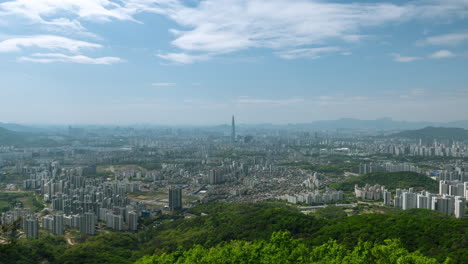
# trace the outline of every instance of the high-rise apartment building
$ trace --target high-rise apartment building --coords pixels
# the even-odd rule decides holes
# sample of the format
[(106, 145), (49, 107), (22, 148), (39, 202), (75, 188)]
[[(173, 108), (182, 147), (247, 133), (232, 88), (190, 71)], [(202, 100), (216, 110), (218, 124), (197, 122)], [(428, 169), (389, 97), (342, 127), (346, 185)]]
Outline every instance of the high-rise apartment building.
[(27, 238), (38, 238), (39, 236), (39, 229), (38, 220), (36, 216), (32, 215), (28, 216), (27, 216), (24, 221), (24, 230)]
[(128, 214), (128, 229), (132, 231), (136, 231), (138, 228), (138, 215), (136, 211), (130, 211)]
[(169, 191), (169, 209), (172, 211), (177, 210), (182, 208), (182, 190), (179, 188), (170, 188)]

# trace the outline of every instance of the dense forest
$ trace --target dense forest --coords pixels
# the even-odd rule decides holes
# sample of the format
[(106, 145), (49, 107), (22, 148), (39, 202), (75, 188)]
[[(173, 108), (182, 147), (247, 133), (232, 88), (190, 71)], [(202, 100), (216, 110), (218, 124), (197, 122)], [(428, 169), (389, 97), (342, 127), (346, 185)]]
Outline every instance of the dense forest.
[[(369, 263), (393, 263), (406, 264), (415, 263), (434, 264), (439, 263), (436, 259), (423, 256), (419, 252), (411, 253), (401, 246), (400, 240), (387, 240), (381, 245), (370, 242), (360, 242), (354, 249), (350, 250), (334, 241), (330, 241), (319, 246), (315, 247), (310, 247), (301, 239), (293, 239), (288, 232), (274, 232), (269, 241), (257, 241), (253, 242), (239, 241), (234, 241), (214, 247), (208, 249), (198, 245), (188, 250), (181, 250), (168, 254), (147, 256), (136, 262), (136, 264), (161, 264), (178, 263), (182, 264), (205, 263), (211, 263), (215, 264), (222, 263), (242, 264), (267, 263), (297, 264), (308, 263), (326, 264), (333, 263), (366, 264)], [(446, 259), (445, 263), (450, 263), (450, 259)]]
[[(157, 217), (144, 219), (140, 224), (140, 233), (121, 233), (110, 231), (85, 239), (80, 243), (69, 245), (63, 237), (55, 237), (44, 234), (38, 239), (21, 239), (13, 243), (0, 245), (0, 263), (101, 263), (191, 263), (194, 258), (204, 257), (207, 263), (270, 263), (273, 259), (286, 263), (445, 263), (461, 263), (468, 258), (468, 219), (457, 219), (443, 215), (433, 211), (418, 209), (385, 214), (370, 214), (349, 216), (319, 212), (315, 214), (306, 215), (287, 205), (278, 203), (235, 204), (217, 203), (199, 205), (189, 210), (190, 218), (174, 215), (161, 215)], [(237, 262), (228, 262), (229, 257), (244, 260)]]
[(388, 190), (393, 191), (398, 188), (403, 189), (407, 189), (411, 187), (420, 190), (425, 190), (431, 192), (437, 192), (438, 188), (438, 182), (424, 175), (412, 172), (374, 172), (348, 179), (344, 181), (331, 184), (330, 187), (334, 188), (338, 190), (349, 191), (354, 191), (355, 184), (357, 184), (361, 187), (366, 184), (375, 185), (375, 184), (384, 185)]

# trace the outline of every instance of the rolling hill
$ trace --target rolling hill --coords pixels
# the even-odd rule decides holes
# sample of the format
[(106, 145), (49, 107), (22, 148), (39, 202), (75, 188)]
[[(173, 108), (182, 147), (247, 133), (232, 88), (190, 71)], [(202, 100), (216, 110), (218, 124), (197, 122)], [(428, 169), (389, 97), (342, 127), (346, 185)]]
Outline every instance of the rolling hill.
[(28, 133), (18, 132), (13, 131), (0, 127), (0, 145), (12, 146), (21, 147), (38, 147), (43, 146), (50, 147), (59, 145), (57, 142), (39, 134)]
[(375, 172), (351, 178), (344, 181), (333, 184), (329, 186), (338, 190), (349, 191), (354, 191), (354, 185), (357, 184), (362, 187), (366, 184), (375, 185), (375, 184), (384, 185), (388, 189), (392, 191), (398, 188), (402, 189), (406, 189), (412, 187), (421, 190), (423, 189), (430, 192), (437, 192), (438, 188), (438, 182), (424, 175), (412, 172), (395, 172), (391, 173)]
[(462, 141), (464, 140), (468, 140), (468, 130), (461, 128), (434, 127), (424, 127), (426, 128), (415, 130), (410, 130), (404, 131), (397, 133), (391, 135), (391, 137), (397, 137), (404, 138), (429, 140), (433, 139), (444, 140), (458, 140)]

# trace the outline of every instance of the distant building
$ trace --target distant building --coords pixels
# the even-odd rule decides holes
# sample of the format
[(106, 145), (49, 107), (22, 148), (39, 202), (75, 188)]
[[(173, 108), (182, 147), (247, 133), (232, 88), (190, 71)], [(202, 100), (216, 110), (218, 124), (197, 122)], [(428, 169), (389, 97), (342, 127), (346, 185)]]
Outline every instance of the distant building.
[(58, 214), (54, 215), (54, 222), (53, 233), (56, 235), (64, 235), (64, 218), (62, 214)]
[(36, 216), (32, 215), (28, 216), (27, 216), (24, 221), (24, 230), (27, 238), (38, 238), (39, 236), (38, 228), (39, 230), (38, 220)]
[(417, 208), (417, 194), (412, 192), (403, 192), (402, 196), (401, 205), (401, 206), (403, 210), (407, 210)]
[(231, 142), (234, 143), (236, 142), (236, 137), (235, 122), (235, 118), (233, 114), (232, 118), (231, 131)]
[(177, 210), (182, 208), (182, 190), (179, 188), (170, 188), (169, 191), (169, 209), (172, 211)]
[(138, 216), (137, 212), (133, 211), (132, 211), (128, 213), (128, 229), (132, 231), (136, 231), (138, 228)]
[(391, 192), (387, 191), (384, 191), (384, 196), (383, 194), (384, 201), (384, 205), (386, 206), (390, 206), (391, 204)]
[(454, 213), (456, 218), (461, 218), (465, 216), (465, 198), (458, 196), (456, 198), (455, 196)]
[(95, 234), (96, 224), (97, 219), (95, 214), (91, 212), (88, 212), (83, 215), (80, 215), (79, 218), (79, 228), (82, 233), (90, 235), (94, 235)]
[(367, 184), (363, 187), (359, 187), (356, 183), (355, 188), (355, 196), (358, 198), (370, 200), (381, 200), (383, 197), (383, 193), (385, 190), (384, 186), (378, 185), (371, 186)]
[(55, 215), (47, 215), (43, 217), (42, 218), (42, 228), (50, 231), (55, 235), (63, 235), (64, 233), (64, 216), (61, 214), (57, 214)]

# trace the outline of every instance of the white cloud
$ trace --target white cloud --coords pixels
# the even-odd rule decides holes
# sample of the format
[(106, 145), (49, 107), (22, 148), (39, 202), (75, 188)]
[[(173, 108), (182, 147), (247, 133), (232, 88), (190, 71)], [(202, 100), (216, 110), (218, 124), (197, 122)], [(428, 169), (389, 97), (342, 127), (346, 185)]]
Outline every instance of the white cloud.
[(403, 56), (397, 53), (391, 53), (390, 56), (392, 56), (394, 61), (397, 62), (412, 62), (423, 59), (420, 57), (407, 56)]
[[(176, 6), (167, 15), (187, 30), (172, 30), (176, 38), (172, 43), (176, 47), (187, 52), (200, 52), (214, 55), (226, 53), (252, 48), (267, 48), (275, 50), (292, 50), (305, 51), (310, 45), (322, 45), (334, 41), (356, 42), (363, 38), (361, 32), (365, 28), (378, 26), (390, 23), (399, 23), (417, 19), (433, 19), (450, 17), (452, 20), (465, 15), (468, 7), (465, 1), (461, 2), (451, 1), (447, 2), (439, 1), (413, 1), (403, 5), (399, 5), (387, 3), (334, 3), (319, 1), (295, 0), (206, 0), (194, 7)], [(276, 53), (286, 58), (293, 58), (282, 52)], [(317, 58), (312, 54), (309, 58)]]
[(8, 1), (0, 4), (0, 18), (14, 15), (18, 15), (31, 21), (40, 24), (77, 29), (83, 28), (78, 20), (105, 21), (110, 21), (111, 19), (126, 20), (134, 20), (131, 16), (131, 10), (127, 9), (116, 2), (107, 0), (17, 0), (15, 1)]
[(304, 102), (304, 99), (300, 98), (293, 98), (280, 100), (268, 99), (258, 99), (246, 97), (239, 97), (236, 102), (236, 103), (245, 104), (263, 104), (282, 105), (287, 105), (294, 104), (302, 102)]
[(295, 49), (279, 52), (276, 54), (280, 57), (285, 59), (289, 59), (306, 58), (315, 59), (319, 58), (324, 55), (340, 51), (341, 49), (338, 47), (321, 47), (319, 48), (313, 48)]
[(211, 57), (208, 55), (192, 55), (185, 53), (168, 53), (166, 54), (157, 54), (157, 56), (161, 58), (175, 63), (182, 64), (190, 64), (195, 62), (196, 61), (201, 61), (209, 59)]
[(77, 52), (84, 49), (101, 48), (103, 45), (77, 40), (71, 39), (59, 36), (49, 35), (34, 35), (36, 36), (31, 36), (11, 38), (0, 42), (0, 52), (17, 52), (26, 47), (32, 47), (44, 49), (55, 50), (65, 50), (71, 52)]
[(159, 82), (157, 83), (152, 83), (152, 86), (160, 87), (164, 87), (175, 86), (176, 84), (177, 83), (167, 82)]
[(67, 63), (90, 64), (101, 64), (108, 65), (116, 63), (123, 62), (122, 58), (112, 57), (108, 57), (92, 58), (82, 55), (73, 55), (73, 56), (57, 53), (36, 53), (29, 56), (25, 56), (18, 58), (18, 61), (25, 62), (48, 63), (53, 63), (60, 62)]
[(417, 44), (422, 45), (427, 45), (448, 46), (453, 46), (461, 44), (466, 41), (468, 41), (468, 33), (455, 33), (451, 34), (448, 34), (429, 37), (424, 40), (417, 43)]
[(455, 56), (455, 54), (448, 50), (440, 50), (438, 51), (433, 53), (428, 57), (435, 59), (437, 59), (450, 58)]
[(313, 0), (205, 0), (189, 6), (181, 0), (13, 0), (0, 3), (0, 24), (15, 17), (15, 23), (21, 19), (25, 20), (24, 24), (38, 24), (43, 26), (61, 28), (60, 32), (73, 31), (86, 31), (82, 22), (110, 22), (114, 20), (124, 20), (138, 22), (135, 16), (142, 13), (163, 14), (180, 26), (170, 31), (174, 34), (173, 45), (180, 50), (172, 53), (161, 53), (159, 57), (176, 63), (187, 64), (224, 54), (252, 48), (264, 48), (271, 49), (281, 55), (281, 50), (300, 50), (308, 49), (312, 46), (328, 46), (337, 41), (358, 42), (366, 35), (361, 32), (367, 28), (380, 26), (392, 23), (400, 23), (418, 19), (437, 20), (454, 20), (468, 16), (468, 0), (428, 0), (408, 1), (403, 4), (362, 2), (361, 3), (342, 1), (338, 3)]

